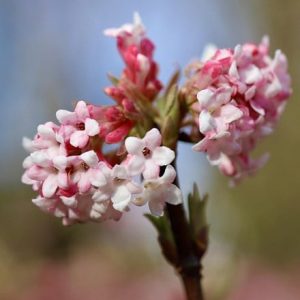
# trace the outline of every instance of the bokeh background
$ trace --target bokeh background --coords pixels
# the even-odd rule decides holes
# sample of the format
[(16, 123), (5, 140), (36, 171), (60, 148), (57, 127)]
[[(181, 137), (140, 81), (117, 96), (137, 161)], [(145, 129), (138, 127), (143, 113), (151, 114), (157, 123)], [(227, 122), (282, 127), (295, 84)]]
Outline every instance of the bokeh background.
[(300, 80), (299, 48), (300, 44), (300, 2), (296, 0), (206, 0), (125, 1), (109, 0), (0, 0), (0, 101), (1, 105), (0, 134), (0, 300), (10, 300), (145, 299), (184, 300), (180, 284), (173, 271), (161, 257), (156, 241), (156, 233), (143, 217), (140, 210), (134, 210), (117, 223), (63, 227), (58, 221), (38, 211), (31, 203), (32, 193), (28, 187), (21, 185), (22, 161), (26, 154), (21, 147), (21, 136), (32, 136), (38, 124), (54, 119), (56, 110), (60, 108), (70, 109), (75, 100), (84, 99), (96, 104), (106, 104), (110, 102), (101, 91), (108, 84), (106, 73), (119, 74), (123, 66), (116, 50), (114, 41), (104, 37), (101, 30), (120, 25), (131, 20), (133, 11), (139, 11), (151, 37), (157, 45), (155, 57), (161, 64), (161, 78), (164, 82), (178, 66), (184, 67), (192, 58), (199, 57), (205, 44), (211, 41), (221, 47), (229, 47), (248, 41), (258, 42), (266, 32), (270, 37), (272, 49), (280, 48), (288, 55), (294, 93), (276, 132), (259, 146), (258, 152), (271, 152), (271, 159), (267, 165), (256, 177), (245, 181), (235, 189), (229, 188), (227, 180), (208, 164), (202, 154), (192, 154), (189, 145), (180, 145), (179, 167), (183, 191), (187, 193), (195, 180), (203, 191), (209, 193), (208, 215), (211, 237), (209, 250), (204, 261), (204, 285), (208, 300), (280, 300), (300, 300), (300, 174), (300, 141), (299, 128), (300, 105), (298, 101)]

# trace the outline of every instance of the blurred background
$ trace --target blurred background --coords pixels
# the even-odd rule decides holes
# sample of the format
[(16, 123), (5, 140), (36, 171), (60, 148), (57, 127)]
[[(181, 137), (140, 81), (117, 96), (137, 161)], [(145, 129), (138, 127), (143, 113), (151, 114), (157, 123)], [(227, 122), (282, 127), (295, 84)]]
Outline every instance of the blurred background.
[(55, 119), (55, 111), (60, 108), (71, 109), (75, 100), (84, 99), (96, 104), (106, 104), (110, 102), (101, 91), (108, 83), (106, 73), (120, 74), (123, 66), (116, 50), (114, 41), (103, 36), (102, 29), (118, 26), (131, 20), (133, 11), (139, 11), (148, 30), (149, 37), (157, 44), (155, 57), (161, 66), (161, 78), (164, 82), (178, 66), (184, 67), (192, 58), (199, 57), (205, 44), (211, 42), (221, 47), (229, 47), (248, 41), (259, 42), (264, 33), (270, 35), (272, 51), (279, 47), (288, 55), (294, 93), (276, 132), (259, 146), (258, 152), (270, 152), (271, 158), (266, 167), (254, 178), (246, 180), (236, 188), (229, 188), (227, 180), (207, 164), (204, 155), (192, 153), (189, 145), (180, 145), (179, 166), (183, 191), (187, 193), (195, 180), (203, 192), (209, 192), (208, 216), (211, 236), (209, 250), (204, 260), (204, 286), (208, 300), (278, 300), (300, 300), (300, 202), (299, 109), (300, 63), (298, 59), (300, 43), (300, 2), (296, 0), (209, 0), (122, 1), (84, 0), (0, 0), (0, 101), (1, 105), (0, 132), (0, 300), (15, 300), (139, 299), (148, 300), (157, 299), (184, 300), (181, 286), (173, 271), (161, 257), (154, 230), (138, 209), (128, 213), (117, 223), (63, 227), (58, 220), (42, 213), (30, 203), (33, 195), (29, 187), (21, 185), (22, 161), (26, 155), (20, 144), (22, 136), (32, 137), (38, 124)]

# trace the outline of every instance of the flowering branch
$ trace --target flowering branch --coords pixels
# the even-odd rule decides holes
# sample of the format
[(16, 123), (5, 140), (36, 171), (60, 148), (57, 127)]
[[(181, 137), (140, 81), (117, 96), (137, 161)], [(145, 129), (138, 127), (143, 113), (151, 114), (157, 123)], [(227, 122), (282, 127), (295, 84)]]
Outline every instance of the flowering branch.
[[(182, 86), (178, 84), (180, 73), (176, 71), (162, 93), (163, 85), (158, 78), (158, 64), (154, 59), (154, 44), (147, 36), (139, 15), (134, 14), (134, 24), (126, 24), (118, 28), (105, 30), (105, 34), (116, 39), (117, 47), (126, 67), (119, 78), (109, 75), (112, 85), (103, 91), (115, 101), (113, 106), (98, 106), (78, 100), (74, 111), (60, 110), (55, 114), (60, 125), (50, 122), (38, 126), (37, 133), (33, 139), (24, 138), (23, 144), (29, 155), (23, 162), (25, 171), (22, 177), (23, 183), (31, 185), (38, 195), (32, 202), (41, 209), (61, 219), (64, 225), (93, 221), (100, 222), (110, 219), (117, 220), (133, 206), (148, 205), (150, 213), (147, 217), (157, 229), (159, 242), (165, 257), (175, 268), (181, 278), (188, 300), (203, 300), (201, 281), (201, 260), (208, 246), (208, 228), (205, 217), (206, 196), (202, 200), (196, 185), (188, 198), (188, 217), (184, 211), (183, 198), (176, 172), (176, 156), (178, 140), (194, 144), (193, 150), (206, 153), (209, 162), (214, 165), (235, 184), (247, 176), (252, 175), (266, 163), (267, 155), (255, 160), (251, 154), (259, 140), (273, 131), (283, 111), (291, 90), (286, 57), (280, 50), (276, 51), (274, 59), (269, 56), (269, 45), (267, 37), (258, 45), (248, 43), (228, 49), (207, 48), (202, 59), (189, 65), (186, 71), (186, 80)], [(113, 145), (114, 151), (107, 150), (109, 145)]]

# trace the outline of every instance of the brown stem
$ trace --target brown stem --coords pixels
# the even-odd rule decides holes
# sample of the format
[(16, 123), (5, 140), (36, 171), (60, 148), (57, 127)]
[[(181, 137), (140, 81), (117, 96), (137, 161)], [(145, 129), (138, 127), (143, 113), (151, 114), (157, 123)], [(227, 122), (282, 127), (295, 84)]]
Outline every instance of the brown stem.
[[(166, 210), (169, 218), (173, 235), (177, 250), (178, 258), (179, 261), (177, 271), (180, 276), (185, 289), (187, 300), (202, 300), (204, 299), (201, 286), (201, 267), (200, 260), (195, 253), (193, 246), (193, 242), (185, 212), (183, 204), (177, 205), (176, 206), (167, 204)], [(179, 187), (179, 183), (177, 177), (174, 183)], [(175, 162), (174, 167), (176, 168)]]

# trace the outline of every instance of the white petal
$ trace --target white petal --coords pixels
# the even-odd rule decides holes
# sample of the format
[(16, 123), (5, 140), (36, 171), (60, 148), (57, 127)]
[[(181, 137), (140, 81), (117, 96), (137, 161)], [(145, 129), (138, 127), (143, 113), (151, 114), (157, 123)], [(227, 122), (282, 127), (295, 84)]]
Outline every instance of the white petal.
[(202, 53), (201, 60), (202, 61), (204, 62), (212, 58), (213, 57), (217, 50), (217, 49), (216, 45), (212, 44), (207, 44), (207, 46), (206, 44)]
[(236, 61), (233, 61), (230, 67), (228, 72), (230, 76), (234, 77), (238, 79), (239, 79), (239, 75), (237, 67), (237, 65)]
[(46, 179), (43, 184), (42, 188), (43, 196), (47, 198), (49, 198), (53, 196), (56, 191), (57, 187), (58, 189), (57, 178), (55, 174), (50, 174)]
[(72, 146), (82, 148), (86, 145), (89, 139), (88, 135), (84, 132), (86, 131), (77, 131), (73, 133), (70, 138), (70, 142)]
[(88, 151), (80, 155), (80, 157), (89, 167), (93, 167), (97, 165), (99, 161), (98, 157), (96, 153), (97, 152), (90, 150), (92, 151)]
[(107, 183), (107, 181), (104, 175), (101, 170), (93, 170), (91, 173), (90, 180), (91, 184), (96, 187), (102, 187), (106, 185)]
[(64, 189), (68, 188), (68, 177), (67, 173), (63, 172), (59, 172), (57, 175), (57, 183), (59, 187)]
[(93, 200), (98, 203), (101, 202), (105, 201), (110, 200), (110, 195), (100, 190), (96, 190), (98, 191), (95, 191), (92, 197)]
[(151, 214), (155, 215), (156, 216), (162, 216), (164, 212), (165, 203), (163, 202), (152, 200), (150, 201), (149, 202), (149, 207)]
[(145, 143), (146, 147), (152, 150), (157, 147), (161, 145), (161, 135), (158, 129), (154, 128), (147, 132), (143, 139), (143, 140)]
[(32, 140), (26, 137), (23, 137), (22, 140), (22, 145), (25, 150), (30, 153), (31, 152), (35, 151), (36, 150), (34, 146), (33, 145)]
[(199, 91), (197, 94), (197, 98), (200, 104), (202, 110), (203, 108), (207, 109), (209, 108), (211, 100), (214, 95), (214, 92), (208, 89), (206, 89)]
[(60, 155), (61, 156), (57, 156), (53, 158), (53, 163), (54, 167), (61, 171), (66, 169), (68, 160), (67, 157)]
[(128, 177), (127, 171), (125, 167), (120, 165), (115, 165), (112, 170), (112, 174), (113, 178), (123, 179), (127, 179)]
[(159, 176), (159, 172), (160, 170), (159, 166), (154, 163), (151, 159), (147, 159), (145, 163), (145, 168), (143, 172), (143, 177), (146, 179), (153, 179), (158, 177)]
[(135, 137), (127, 137), (125, 141), (125, 147), (128, 153), (131, 154), (136, 155), (141, 154), (144, 148), (145, 148), (145, 144), (143, 140)]
[(51, 162), (48, 157), (44, 151), (36, 151), (32, 153), (31, 153), (30, 157), (31, 157), (33, 163), (37, 164), (38, 165), (43, 167), (47, 167), (51, 166)]
[(94, 136), (98, 134), (99, 132), (99, 125), (97, 121), (93, 119), (87, 118), (85, 121), (85, 132), (90, 136)]
[(56, 117), (61, 124), (75, 124), (77, 121), (77, 116), (75, 112), (71, 112), (66, 110), (58, 110), (56, 113)]
[(36, 197), (38, 198), (32, 199), (32, 202), (38, 207), (44, 211), (46, 211), (51, 207), (53, 203), (53, 199), (47, 199), (40, 196)]
[(76, 196), (69, 197), (61, 196), (60, 198), (65, 205), (69, 207), (76, 207), (77, 205), (77, 201), (75, 197)]
[(173, 184), (169, 185), (164, 189), (164, 201), (170, 204), (177, 205), (183, 202), (183, 198), (181, 190), (175, 185)]
[(246, 84), (252, 84), (260, 80), (262, 77), (261, 70), (260, 72), (259, 68), (252, 64), (253, 65), (251, 65), (245, 69), (242, 69), (240, 73), (243, 81), (245, 81)]
[(144, 156), (133, 155), (129, 160), (126, 166), (129, 174), (131, 175), (129, 176), (135, 176), (141, 174), (145, 168), (145, 160)]
[(202, 110), (199, 116), (199, 129), (201, 133), (205, 134), (211, 131), (216, 129), (217, 125), (215, 120), (212, 116), (207, 110)]
[(130, 202), (131, 198), (131, 194), (125, 186), (122, 185), (118, 187), (117, 188), (113, 196), (112, 197), (113, 207), (117, 210), (122, 212), (127, 207)]
[(39, 135), (44, 138), (46, 139), (55, 140), (55, 133), (52, 128), (43, 124), (41, 125), (39, 125), (37, 129)]
[(174, 167), (170, 165), (168, 165), (165, 170), (164, 174), (159, 178), (159, 181), (162, 183), (173, 183), (174, 179), (175, 181), (176, 176), (176, 172)]
[(152, 158), (154, 162), (160, 166), (168, 165), (169, 164), (174, 160), (175, 156), (175, 155), (174, 151), (167, 147), (163, 146), (159, 147), (157, 147), (153, 152)]

